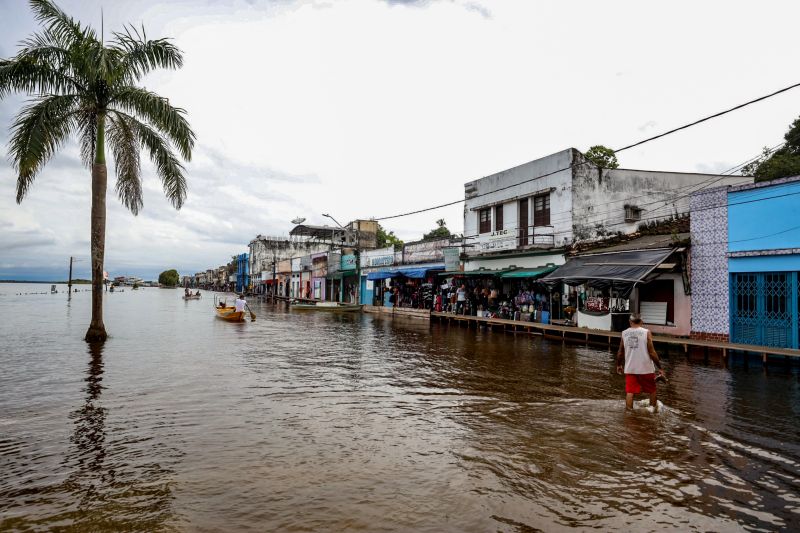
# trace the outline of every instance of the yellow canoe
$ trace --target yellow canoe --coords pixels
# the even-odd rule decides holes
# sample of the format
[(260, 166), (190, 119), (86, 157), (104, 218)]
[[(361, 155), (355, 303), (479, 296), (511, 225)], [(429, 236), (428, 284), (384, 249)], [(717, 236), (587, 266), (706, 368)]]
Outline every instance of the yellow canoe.
[(230, 322), (245, 322), (245, 312), (235, 312), (235, 307), (216, 307), (215, 310), (218, 318)]

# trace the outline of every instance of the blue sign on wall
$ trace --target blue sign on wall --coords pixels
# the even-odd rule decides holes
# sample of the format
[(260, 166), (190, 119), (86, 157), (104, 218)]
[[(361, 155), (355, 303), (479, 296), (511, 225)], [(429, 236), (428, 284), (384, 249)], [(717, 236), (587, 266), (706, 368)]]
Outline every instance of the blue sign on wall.
[(348, 270), (356, 270), (356, 256), (353, 254), (341, 255), (340, 269), (343, 271)]

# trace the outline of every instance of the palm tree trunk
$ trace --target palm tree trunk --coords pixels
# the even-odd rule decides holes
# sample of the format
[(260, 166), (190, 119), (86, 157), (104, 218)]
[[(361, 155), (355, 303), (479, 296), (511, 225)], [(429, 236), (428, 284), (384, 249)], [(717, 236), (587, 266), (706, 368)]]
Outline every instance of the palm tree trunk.
[(92, 167), (92, 197), (91, 220), (91, 260), (92, 282), (92, 318), (85, 338), (86, 342), (104, 342), (107, 337), (103, 319), (103, 284), (106, 212), (107, 170), (104, 153), (104, 127), (105, 117), (101, 115), (98, 117), (97, 132), (97, 146), (95, 156), (95, 161)]

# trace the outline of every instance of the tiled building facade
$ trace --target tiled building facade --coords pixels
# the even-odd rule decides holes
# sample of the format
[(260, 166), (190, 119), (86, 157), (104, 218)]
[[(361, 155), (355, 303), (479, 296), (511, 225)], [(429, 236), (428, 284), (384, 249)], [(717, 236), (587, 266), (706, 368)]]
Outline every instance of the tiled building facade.
[(729, 341), (729, 279), (727, 259), (728, 210), (727, 203), (728, 187), (722, 187), (692, 194), (690, 206), (691, 214), (690, 229), (692, 237), (691, 258), (692, 324), (691, 337), (696, 339)]

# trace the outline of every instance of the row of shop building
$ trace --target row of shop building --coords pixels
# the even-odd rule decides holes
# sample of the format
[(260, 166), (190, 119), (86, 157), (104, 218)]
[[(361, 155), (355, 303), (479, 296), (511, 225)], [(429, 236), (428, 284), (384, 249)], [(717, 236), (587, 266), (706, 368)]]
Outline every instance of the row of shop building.
[(425, 311), (452, 312), (527, 321), (544, 321), (595, 329), (616, 330), (624, 328), (631, 312), (639, 313), (655, 333), (744, 343), (798, 348), (800, 285), (800, 223), (796, 222), (800, 204), (800, 177), (755, 184), (752, 178), (727, 175), (596, 168), (576, 150), (570, 149), (465, 184), (463, 236), (409, 242), (400, 247), (377, 247), (378, 226), (375, 220), (356, 220), (344, 227), (296, 225), (287, 238), (256, 236), (237, 270), (237, 283), (257, 294), (288, 298), (360, 303), (373, 308), (413, 308)]

